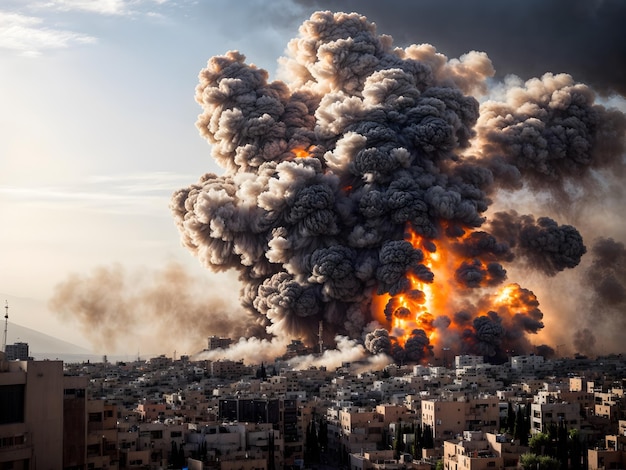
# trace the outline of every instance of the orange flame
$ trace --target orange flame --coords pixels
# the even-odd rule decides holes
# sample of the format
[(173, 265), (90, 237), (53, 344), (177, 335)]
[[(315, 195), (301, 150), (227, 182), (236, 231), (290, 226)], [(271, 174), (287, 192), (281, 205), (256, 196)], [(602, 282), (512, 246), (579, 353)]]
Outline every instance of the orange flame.
[[(374, 299), (374, 311), (378, 321), (384, 324), (388, 324), (398, 343), (403, 346), (411, 336), (411, 332), (415, 329), (421, 329), (425, 331), (431, 342), (435, 341), (436, 333), (432, 324), (433, 312), (437, 309), (440, 293), (445, 293), (445, 287), (436, 292), (433, 285), (422, 280), (413, 273), (408, 273), (407, 277), (410, 287), (408, 291), (394, 296), (387, 294), (377, 295)], [(424, 256), (422, 263), (432, 271), (435, 271), (442, 261), (443, 256), (431, 242), (427, 248), (425, 239), (409, 228), (408, 233), (408, 241), (416, 248), (420, 249)], [(391, 315), (388, 321), (385, 310)]]
[(292, 149), (291, 152), (296, 158), (306, 158), (310, 156), (310, 151), (312, 147), (312, 146), (307, 149), (299, 147)]
[[(489, 314), (491, 310), (497, 313), (505, 327), (512, 325), (518, 315), (529, 317), (527, 323), (540, 322), (542, 315), (538, 308), (539, 303), (532, 292), (515, 284), (510, 284), (499, 287), (489, 295), (485, 293), (484, 288), (495, 285), (505, 279), (495, 277), (488, 269), (490, 261), (498, 261), (494, 254), (487, 253), (474, 257), (463, 246), (473, 237), (479, 237), (480, 233), (467, 230), (455, 238), (441, 237), (435, 240), (423, 238), (408, 226), (405, 238), (415, 248), (420, 250), (423, 254), (422, 264), (434, 274), (434, 282), (425, 282), (410, 271), (405, 275), (410, 284), (407, 290), (396, 295), (385, 294), (374, 296), (372, 310), (375, 319), (389, 330), (392, 341), (403, 347), (411, 337), (414, 329), (420, 329), (425, 332), (432, 347), (447, 346), (433, 324), (433, 319), (446, 314), (450, 319), (458, 310), (463, 310), (469, 306), (473, 312), (473, 318)], [(469, 266), (472, 270), (481, 273), (481, 277), (468, 283), (457, 277), (458, 269)], [(461, 325), (453, 321), (445, 327), (450, 331), (456, 331), (458, 339), (468, 324)], [(472, 298), (478, 303), (472, 307), (469, 302)]]

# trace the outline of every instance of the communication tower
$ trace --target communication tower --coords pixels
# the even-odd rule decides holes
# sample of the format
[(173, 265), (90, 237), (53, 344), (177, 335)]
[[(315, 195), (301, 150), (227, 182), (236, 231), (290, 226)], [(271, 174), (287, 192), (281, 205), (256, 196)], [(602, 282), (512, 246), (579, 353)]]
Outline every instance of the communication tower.
[(5, 354), (6, 352), (7, 335), (8, 325), (8, 317), (9, 319), (8, 313), (9, 305), (8, 307), (8, 302), (9, 301), (5, 300), (5, 320), (4, 333), (2, 349), (2, 350)]

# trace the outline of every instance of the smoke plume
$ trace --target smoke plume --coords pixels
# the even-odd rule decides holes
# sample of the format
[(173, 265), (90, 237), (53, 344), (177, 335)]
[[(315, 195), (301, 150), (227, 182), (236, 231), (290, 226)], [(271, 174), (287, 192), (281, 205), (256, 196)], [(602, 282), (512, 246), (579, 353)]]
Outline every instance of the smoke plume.
[(124, 351), (128, 354), (169, 352), (192, 353), (206, 347), (206, 339), (210, 334), (237, 337), (249, 334), (241, 309), (231, 297), (216, 285), (202, 282), (190, 275), (184, 267), (176, 263), (172, 263), (157, 271), (138, 270), (132, 273), (118, 264), (106, 267), (98, 267), (86, 275), (73, 274), (58, 285), (49, 303), (50, 309), (65, 318), (77, 321), (86, 337), (99, 352)]
[[(538, 352), (553, 356), (554, 348), (532, 340), (542, 334), (547, 321), (536, 294), (521, 283), (534, 280), (538, 290), (558, 279), (577, 279), (562, 290), (593, 288), (593, 302), (585, 305), (588, 318), (611, 318), (610, 325), (623, 325), (625, 288), (623, 243), (604, 237), (591, 248), (593, 260), (569, 278), (567, 272), (589, 257), (584, 239), (601, 237), (596, 211), (586, 203), (601, 201), (608, 207), (622, 207), (618, 196), (624, 169), (626, 116), (610, 106), (595, 92), (621, 88), (614, 76), (604, 82), (591, 73), (596, 89), (567, 74), (539, 71), (540, 78), (500, 77), (487, 53), (472, 50), (450, 59), (431, 44), (395, 45), (391, 36), (379, 33), (376, 25), (360, 14), (320, 11), (306, 20), (280, 60), (279, 80), (270, 80), (268, 72), (248, 63), (244, 55), (236, 50), (212, 58), (200, 73), (195, 98), (201, 109), (196, 125), (224, 173), (207, 173), (172, 196), (170, 208), (183, 245), (210, 271), (236, 273), (241, 287), (238, 306), (217, 292), (191, 293), (192, 282), (179, 267), (155, 274), (151, 286), (136, 282), (119, 267), (99, 268), (91, 276), (73, 276), (59, 287), (51, 305), (78, 318), (95, 342), (114, 337), (149, 318), (165, 338), (194, 333), (242, 338), (219, 357), (262, 357), (260, 352), (275, 355), (296, 337), (310, 346), (318, 344), (321, 323), (324, 345), (338, 347), (319, 358), (303, 358), (300, 366), (319, 364), (318, 359), (334, 364), (368, 357), (371, 364), (386, 364), (390, 358), (399, 362), (426, 362), (446, 349), (453, 354), (481, 354), (494, 363), (505, 360), (508, 354)], [(550, 313), (569, 325), (571, 344), (581, 344), (599, 331), (592, 320), (574, 333), (578, 312), (559, 310)], [(616, 2), (603, 2), (597, 9), (603, 19)], [(363, 8), (379, 10), (366, 0)], [(402, 40), (410, 36), (399, 27)]]
[(586, 250), (581, 234), (571, 225), (513, 211), (497, 213), (488, 221), (488, 209), (501, 190), (530, 189), (565, 198), (571, 183), (589, 181), (594, 170), (623, 166), (625, 121), (623, 114), (596, 103), (594, 90), (566, 75), (548, 75), (524, 83), (510, 82), (498, 102), (495, 91), (481, 106), (474, 95), (486, 94), (494, 69), (486, 54), (473, 51), (452, 61), (427, 44), (396, 48), (390, 36), (378, 34), (375, 25), (361, 15), (317, 11), (300, 27), (300, 35), (289, 43), (288, 56), (281, 61), (283, 81), (269, 81), (267, 72), (249, 64), (239, 51), (212, 58), (200, 73), (195, 98), (203, 109), (196, 126), (211, 145), (213, 158), (225, 169), (223, 175), (205, 174), (197, 183), (174, 194), (171, 207), (184, 244), (211, 271), (236, 270), (242, 283), (241, 300), (253, 323), (264, 329), (263, 338), (297, 337), (315, 345), (320, 321), (324, 326), (324, 340), (331, 343), (337, 335), (359, 342), (372, 354), (386, 353), (398, 361), (419, 362), (433, 356), (435, 347), (453, 347), (456, 352), (483, 354), (498, 361), (509, 351), (526, 352), (533, 350), (529, 337), (544, 328), (536, 295), (516, 284), (504, 284), (508, 276), (504, 263), (517, 262), (548, 277), (578, 265)]

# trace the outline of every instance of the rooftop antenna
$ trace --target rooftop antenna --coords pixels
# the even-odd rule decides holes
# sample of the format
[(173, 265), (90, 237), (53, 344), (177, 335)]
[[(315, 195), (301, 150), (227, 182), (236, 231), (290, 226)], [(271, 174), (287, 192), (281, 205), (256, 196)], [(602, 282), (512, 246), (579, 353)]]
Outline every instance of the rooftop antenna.
[(2, 350), (5, 354), (6, 352), (7, 335), (8, 325), (8, 317), (9, 319), (8, 311), (9, 307), (8, 304), (8, 300), (5, 300), (5, 320), (4, 333)]
[(319, 323), (319, 330), (318, 334), (319, 344), (319, 354), (322, 355), (323, 353), (323, 323), (321, 320)]

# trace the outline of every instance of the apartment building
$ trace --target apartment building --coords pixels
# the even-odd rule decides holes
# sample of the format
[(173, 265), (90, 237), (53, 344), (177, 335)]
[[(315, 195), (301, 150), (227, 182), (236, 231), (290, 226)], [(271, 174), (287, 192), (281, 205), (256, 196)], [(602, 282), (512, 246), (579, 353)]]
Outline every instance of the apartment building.
[(496, 431), (499, 426), (500, 409), (497, 397), (480, 395), (473, 397), (455, 397), (449, 400), (439, 398), (422, 400), (422, 424), (432, 427), (434, 439), (448, 439), (467, 430), (472, 431), (476, 430), (491, 431)]
[(62, 361), (4, 361), (4, 353), (0, 352), (0, 467), (15, 470), (29, 470), (33, 468), (55, 470), (63, 468), (63, 410), (64, 382)]
[(519, 446), (511, 442), (509, 437), (501, 434), (485, 433), (478, 431), (465, 431), (460, 438), (444, 441), (444, 447), (443, 464), (444, 470), (476, 470), (501, 469), (508, 468), (513, 469), (517, 468), (520, 455), (528, 451), (528, 447)]
[(557, 425), (562, 422), (569, 429), (575, 429), (580, 430), (581, 419), (580, 412), (580, 405), (576, 403), (559, 402), (561, 403), (531, 403), (531, 433), (535, 434), (541, 432), (546, 433), (550, 425)]
[(605, 437), (605, 444), (603, 448), (588, 449), (588, 470), (622, 469), (626, 467), (626, 436), (617, 436), (609, 435)]
[(338, 416), (340, 427), (339, 441), (342, 448), (349, 453), (353, 453), (362, 450), (373, 450), (377, 449), (378, 445), (383, 442), (383, 430), (385, 429), (384, 416), (373, 410), (369, 410), (361, 408), (348, 407), (340, 410)]
[(11, 361), (15, 360), (26, 361), (29, 359), (29, 347), (28, 343), (22, 342), (17, 342), (11, 345), (7, 344), (5, 351), (5, 357), (7, 361)]

